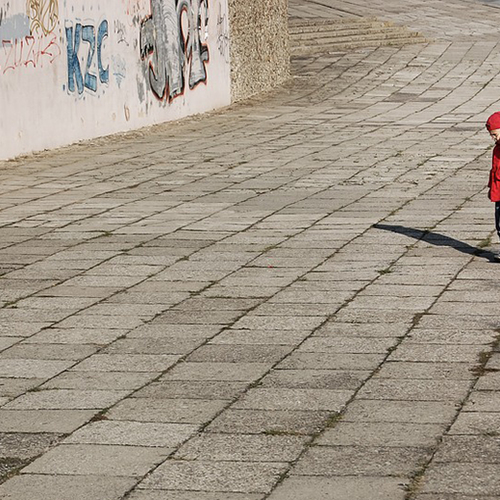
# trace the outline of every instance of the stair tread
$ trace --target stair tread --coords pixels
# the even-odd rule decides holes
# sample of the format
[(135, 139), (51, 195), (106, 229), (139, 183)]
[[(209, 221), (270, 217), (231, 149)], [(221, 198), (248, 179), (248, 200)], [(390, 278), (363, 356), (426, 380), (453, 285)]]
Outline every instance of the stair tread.
[(427, 41), (418, 37), (411, 37), (409, 38), (404, 38), (380, 40), (346, 42), (344, 43), (332, 44), (328, 47), (321, 48), (310, 46), (292, 48), (291, 52), (293, 56), (308, 55), (333, 52), (356, 48), (373, 47), (379, 46), (400, 45), (419, 43)]
[(427, 41), (423, 35), (404, 26), (398, 26), (389, 22), (377, 20), (374, 16), (369, 18), (323, 19), (309, 19), (290, 22), (290, 36), (292, 55), (327, 52), (342, 49), (374, 46), (411, 44), (416, 43), (422, 43)]
[(358, 30), (327, 31), (313, 33), (309, 33), (291, 34), (290, 38), (292, 41), (309, 40), (320, 40), (324, 38), (329, 38), (349, 36), (354, 36), (362, 33), (367, 35), (383, 33), (394, 34), (402, 33), (403, 34), (414, 33), (418, 33), (410, 31), (406, 28), (396, 27), (397, 28), (385, 29), (366, 29), (361, 32)]

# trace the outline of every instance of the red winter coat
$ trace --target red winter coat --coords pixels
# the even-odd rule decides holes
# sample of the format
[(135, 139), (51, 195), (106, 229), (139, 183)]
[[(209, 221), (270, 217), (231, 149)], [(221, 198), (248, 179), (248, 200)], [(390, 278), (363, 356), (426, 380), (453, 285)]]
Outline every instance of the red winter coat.
[(500, 202), (500, 145), (497, 144), (493, 149), (492, 162), (492, 167), (490, 173), (488, 186), (489, 188), (488, 198), (493, 202)]

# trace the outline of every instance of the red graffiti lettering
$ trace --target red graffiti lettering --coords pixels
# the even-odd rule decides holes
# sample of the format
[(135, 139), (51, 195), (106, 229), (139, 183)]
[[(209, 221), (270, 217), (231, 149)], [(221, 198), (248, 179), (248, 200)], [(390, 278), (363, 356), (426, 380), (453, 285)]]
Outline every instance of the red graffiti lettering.
[(0, 52), (0, 74), (5, 74), (7, 71), (30, 66), (34, 68), (42, 68), (45, 62), (52, 64), (62, 53), (55, 35), (49, 35), (40, 37), (27, 36), (21, 39), (11, 40), (2, 40), (2, 49)]

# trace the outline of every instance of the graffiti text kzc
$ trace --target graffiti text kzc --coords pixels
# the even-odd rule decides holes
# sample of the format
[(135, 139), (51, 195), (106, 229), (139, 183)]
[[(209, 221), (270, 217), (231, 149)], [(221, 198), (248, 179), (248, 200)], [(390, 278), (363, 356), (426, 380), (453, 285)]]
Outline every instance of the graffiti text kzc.
[(1, 44), (0, 59), (0, 72), (4, 75), (7, 71), (22, 67), (26, 67), (31, 66), (35, 68), (43, 67), (44, 63), (52, 63), (55, 59), (61, 55), (61, 50), (58, 44), (57, 37), (53, 35), (39, 37), (27, 36), (20, 39), (10, 40), (2, 40)]
[[(74, 26), (66, 26), (67, 51), (68, 71), (68, 90), (73, 93), (77, 89), (79, 94), (82, 94), (85, 88), (93, 92), (97, 92), (98, 80), (102, 83), (109, 83), (109, 66), (104, 67), (102, 57), (102, 48), (104, 39), (108, 36), (108, 22), (104, 19), (96, 30), (95, 26), (78, 23)], [(86, 65), (83, 73), (81, 62), (79, 55), (81, 53), (85, 57)]]
[(208, 48), (204, 42), (208, 36), (208, 0), (151, 0), (152, 15), (144, 20), (141, 25), (140, 42), (141, 57), (148, 60), (148, 76), (151, 89), (160, 100), (166, 97), (171, 100), (183, 93), (185, 89), (185, 79), (188, 79), (189, 88), (193, 89), (196, 85), (207, 80), (206, 65), (209, 59)]

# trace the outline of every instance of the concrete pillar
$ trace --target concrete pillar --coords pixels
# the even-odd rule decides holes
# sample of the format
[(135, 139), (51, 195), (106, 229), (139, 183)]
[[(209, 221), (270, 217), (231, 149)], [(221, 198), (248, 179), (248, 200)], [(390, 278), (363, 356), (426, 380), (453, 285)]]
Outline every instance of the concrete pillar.
[(282, 83), (290, 77), (290, 56), (288, 26), (288, 0), (228, 0), (231, 47), (231, 87), (232, 101), (237, 101), (269, 89)]

